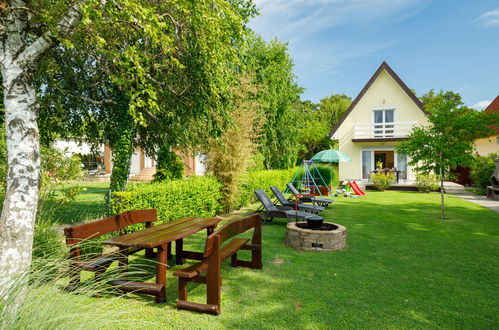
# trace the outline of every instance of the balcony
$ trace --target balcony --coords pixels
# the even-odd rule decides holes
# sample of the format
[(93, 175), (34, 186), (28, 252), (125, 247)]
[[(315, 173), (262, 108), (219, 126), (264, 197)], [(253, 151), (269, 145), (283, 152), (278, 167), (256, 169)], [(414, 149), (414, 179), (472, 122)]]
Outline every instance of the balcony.
[(411, 129), (415, 126), (417, 122), (402, 122), (380, 123), (369, 123), (357, 124), (353, 126), (354, 133), (353, 135), (352, 142), (359, 142), (382, 141), (398, 141), (407, 139), (407, 138), (410, 133)]

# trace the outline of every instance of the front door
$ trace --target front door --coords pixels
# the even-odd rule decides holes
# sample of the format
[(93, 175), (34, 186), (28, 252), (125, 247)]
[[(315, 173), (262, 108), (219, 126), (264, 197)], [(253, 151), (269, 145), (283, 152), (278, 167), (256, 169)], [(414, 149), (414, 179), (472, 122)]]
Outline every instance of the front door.
[(395, 153), (394, 149), (388, 150), (384, 150), (369, 149), (365, 150), (362, 150), (362, 180), (369, 180), (370, 176), (370, 173), (378, 167), (378, 163), (381, 163), (381, 167), (384, 169), (392, 169), (400, 171), (399, 174), (399, 179), (407, 179), (407, 156), (404, 154), (399, 154)]

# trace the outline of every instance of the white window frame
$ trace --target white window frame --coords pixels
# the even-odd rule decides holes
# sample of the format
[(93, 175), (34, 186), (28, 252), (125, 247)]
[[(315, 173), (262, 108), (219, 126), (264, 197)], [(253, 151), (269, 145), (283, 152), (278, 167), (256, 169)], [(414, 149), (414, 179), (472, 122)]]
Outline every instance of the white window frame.
[[(395, 132), (395, 126), (397, 110), (397, 105), (383, 105), (381, 106), (372, 106), (371, 111), (372, 113), (371, 118), (372, 116), (373, 137), (377, 134), (374, 134), (376, 128), (374, 127), (376, 124), (380, 125), (381, 124), (384, 126), (386, 124), (385, 119), (386, 119), (384, 111), (389, 110), (393, 110), (393, 136)], [(379, 123), (375, 123), (375, 112), (377, 111), (383, 111), (383, 123)], [(378, 138), (384, 138), (386, 134), (384, 132), (383, 136)], [(385, 128), (383, 128), (383, 132), (385, 131)]]

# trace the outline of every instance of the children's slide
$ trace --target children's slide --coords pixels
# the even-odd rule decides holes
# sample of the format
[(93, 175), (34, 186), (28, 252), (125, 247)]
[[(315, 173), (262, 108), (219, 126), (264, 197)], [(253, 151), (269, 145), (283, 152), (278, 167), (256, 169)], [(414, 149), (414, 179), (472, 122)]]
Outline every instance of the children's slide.
[(366, 194), (365, 192), (361, 190), (356, 182), (357, 181), (349, 181), (348, 183), (351, 188), (352, 188), (356, 195), (361, 196), (365, 196)]

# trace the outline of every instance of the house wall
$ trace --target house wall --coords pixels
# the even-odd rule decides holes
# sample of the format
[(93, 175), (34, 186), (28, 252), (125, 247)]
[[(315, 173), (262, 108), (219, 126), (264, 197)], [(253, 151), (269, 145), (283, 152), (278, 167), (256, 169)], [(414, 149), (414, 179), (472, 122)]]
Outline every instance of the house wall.
[[(428, 124), (428, 120), (426, 116), (391, 76), (384, 70), (377, 78), (356, 105), (334, 134), (333, 138), (339, 139), (339, 149), (347, 154), (352, 158), (352, 162), (342, 163), (339, 164), (339, 172), (340, 180), (361, 180), (362, 176), (362, 170), (361, 151), (363, 147), (370, 148), (395, 148), (400, 142), (351, 142), (354, 135), (354, 124), (369, 123), (373, 123), (373, 117), (372, 106), (389, 106), (394, 105), (396, 108), (394, 115), (394, 122), (411, 122), (415, 121), (422, 125)], [(414, 180), (415, 176), (411, 169), (408, 167), (408, 180)]]
[[(70, 140), (57, 140), (53, 142), (53, 147), (63, 152), (65, 156), (70, 156), (74, 154), (83, 154), (83, 155), (92, 153), (92, 149), (90, 144), (82, 141)], [(97, 151), (103, 154), (104, 152), (104, 146), (102, 145), (97, 148)]]
[(499, 152), (499, 135), (495, 135), (485, 139), (480, 139), (475, 141), (475, 148), (477, 153), (481, 156), (487, 156), (487, 155), (492, 153)]
[(130, 165), (130, 171), (129, 176), (132, 176), (139, 173), (141, 170), (141, 154), (142, 152), (140, 148), (135, 148), (132, 154)]

